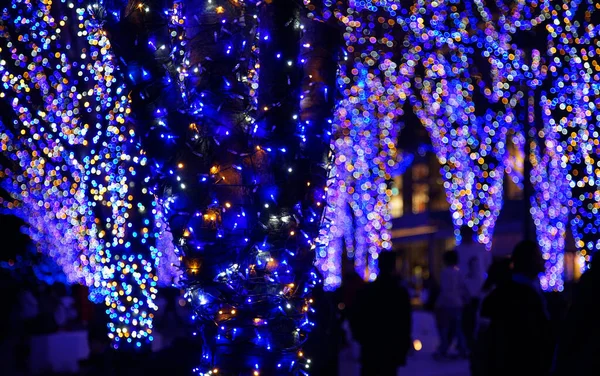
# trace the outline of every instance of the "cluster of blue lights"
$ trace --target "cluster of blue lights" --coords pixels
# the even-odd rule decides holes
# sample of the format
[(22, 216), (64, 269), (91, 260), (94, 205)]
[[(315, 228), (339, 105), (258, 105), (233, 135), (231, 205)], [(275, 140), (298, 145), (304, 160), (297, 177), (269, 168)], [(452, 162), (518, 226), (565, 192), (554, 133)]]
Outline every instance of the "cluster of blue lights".
[[(203, 2), (199, 7), (189, 7), (182, 1), (174, 1), (165, 9), (154, 9), (144, 3), (133, 11), (146, 19), (162, 16), (167, 20), (165, 28), (152, 29), (137, 36), (146, 42), (122, 62), (129, 84), (141, 88), (131, 102), (149, 123), (142, 139), (151, 173), (141, 178), (160, 206), (155, 212), (156, 222), (166, 231), (159, 235), (159, 245), (172, 241), (173, 251), (161, 256), (161, 265), (169, 255), (178, 254), (180, 259), (165, 262), (180, 265), (183, 274), (179, 283), (193, 312), (192, 320), (203, 343), (202, 357), (194, 371), (198, 374), (308, 374), (311, 362), (301, 349), (314, 325), (310, 318), (313, 313), (311, 292), (321, 277), (313, 268), (314, 252), (326, 202), (327, 165), (323, 163), (328, 151), (331, 122), (317, 123), (304, 119), (298, 107), (304, 96), (294, 80), (304, 69), (299, 50), (310, 50), (312, 44), (300, 39), (304, 26), (292, 13), (280, 26), (287, 39), (262, 28), (262, 10), (276, 5), (212, 0)], [(292, 96), (270, 98), (269, 87), (262, 88), (264, 79), (277, 72), (287, 78), (276, 85), (286, 85)], [(111, 272), (138, 281), (132, 267), (121, 266)], [(265, 57), (277, 66), (266, 72), (260, 68)], [(152, 97), (152, 85), (162, 85), (161, 93)], [(141, 259), (132, 261), (139, 270), (148, 267)], [(149, 53), (155, 58), (148, 60), (136, 59), (136, 55)], [(297, 49), (290, 45), (290, 38), (296, 38)]]

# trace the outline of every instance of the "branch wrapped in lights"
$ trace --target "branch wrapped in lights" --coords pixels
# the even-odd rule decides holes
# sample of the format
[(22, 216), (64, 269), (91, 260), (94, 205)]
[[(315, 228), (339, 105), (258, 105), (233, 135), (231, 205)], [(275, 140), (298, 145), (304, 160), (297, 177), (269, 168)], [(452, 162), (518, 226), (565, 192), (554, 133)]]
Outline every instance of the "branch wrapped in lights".
[(502, 205), (503, 177), (508, 157), (506, 149), (507, 133), (515, 119), (513, 109), (522, 94), (508, 91), (509, 85), (501, 80), (507, 76), (499, 68), (512, 68), (511, 64), (498, 64), (498, 56), (502, 56), (511, 45), (495, 30), (490, 13), (481, 2), (472, 3), (456, 1), (431, 2), (421, 1), (410, 9), (412, 18), (407, 18), (405, 26), (410, 29), (409, 45), (413, 46), (405, 56), (408, 68), (415, 71), (415, 89), (411, 97), (416, 113), (430, 134), (435, 151), (442, 166), (442, 173), (455, 227), (467, 225), (478, 231), (477, 241), (490, 246), (495, 222)]
[(531, 199), (532, 205), (531, 211), (537, 231), (539, 243), (545, 263), (545, 272), (540, 280), (543, 290), (563, 291), (563, 282), (565, 235), (568, 219), (567, 199), (569, 187), (568, 187), (566, 167), (562, 160), (563, 156), (560, 150), (559, 134), (555, 126), (549, 119), (544, 118), (544, 128), (535, 135), (530, 135), (532, 145), (530, 159), (532, 164), (531, 181), (534, 188), (534, 194)]
[[(302, 95), (301, 88), (303, 59), (299, 54), (302, 28), (297, 7), (288, 2), (262, 3), (214, 1), (174, 2), (165, 10), (148, 1), (125, 21), (137, 25), (133, 43), (119, 47), (119, 54), (135, 88), (132, 100), (138, 119), (144, 118), (147, 128), (143, 141), (154, 172), (146, 180), (160, 201), (177, 249), (182, 255), (186, 293), (203, 345), (203, 355), (195, 371), (200, 374), (304, 374), (311, 365), (301, 348), (312, 326), (308, 316), (312, 310), (310, 292), (319, 279), (313, 267), (314, 250), (323, 211), (328, 159), (330, 123), (305, 121), (298, 108)], [(109, 28), (109, 32), (117, 38), (118, 28)], [(150, 51), (155, 59), (142, 58)], [(303, 49), (311, 45), (303, 40)], [(146, 77), (134, 73), (146, 71)]]
[[(559, 141), (559, 130), (553, 124), (549, 117), (548, 101), (544, 95), (541, 99), (542, 111), (538, 110), (536, 103), (539, 99), (537, 93), (547, 75), (548, 68), (540, 51), (545, 48), (544, 27), (545, 21), (550, 20), (550, 1), (520, 1), (509, 6), (499, 0), (495, 2), (500, 11), (498, 22), (505, 39), (517, 42), (510, 45), (514, 53), (495, 53), (497, 72), (502, 81), (517, 88), (519, 97), (523, 97), (523, 90), (527, 95), (527, 101), (522, 107), (526, 116), (511, 127), (514, 145), (519, 153), (530, 160), (532, 168), (528, 177), (516, 173), (518, 169), (507, 170), (516, 184), (523, 184), (523, 178), (529, 178), (533, 189), (531, 199), (531, 212), (536, 228), (537, 237), (545, 263), (545, 273), (540, 277), (541, 287), (545, 290), (563, 291), (563, 254), (565, 246), (565, 233), (568, 216), (566, 196), (569, 189), (566, 183), (566, 166), (562, 160), (563, 151)], [(529, 155), (525, 156), (525, 142), (529, 143)], [(537, 124), (540, 118), (543, 124)]]
[[(500, 11), (498, 22), (504, 32), (514, 40), (519, 48), (513, 59), (507, 59), (505, 55), (497, 55), (498, 61), (504, 65), (500, 75), (504, 81), (526, 91), (527, 100), (524, 106), (526, 118), (520, 119), (522, 123), (515, 123), (512, 128), (519, 153), (525, 154), (525, 142), (529, 142), (529, 155), (524, 156), (530, 160), (532, 168), (528, 177), (513, 175), (513, 179), (517, 184), (522, 183), (522, 178), (529, 178), (533, 189), (531, 199), (531, 212), (536, 228), (537, 237), (545, 263), (545, 273), (540, 277), (541, 287), (545, 290), (563, 291), (563, 254), (565, 246), (565, 234), (568, 217), (567, 200), (568, 191), (566, 166), (562, 160), (563, 152), (560, 143), (560, 131), (549, 117), (548, 101), (544, 94), (541, 99), (542, 110), (538, 111), (536, 103), (539, 99), (537, 93), (547, 75), (548, 66), (539, 50), (547, 46), (537, 44), (546, 43), (543, 32), (545, 21), (550, 20), (550, 1), (519, 1), (510, 7), (501, 1), (495, 1)], [(542, 124), (537, 124), (540, 118)]]
[[(334, 122), (334, 143), (335, 165), (332, 171), (333, 184), (328, 193), (328, 203), (332, 222), (322, 236), (318, 254), (318, 263), (325, 276), (325, 288), (331, 290), (339, 286), (341, 281), (342, 238), (346, 244), (348, 256), (354, 257), (356, 271), (367, 280), (373, 281), (378, 274), (377, 261), (379, 252), (391, 249), (391, 217), (389, 207), (391, 192), (388, 182), (400, 161), (396, 145), (403, 105), (410, 84), (398, 70), (396, 51), (402, 37), (394, 27), (399, 5), (376, 1), (339, 3), (335, 4), (328, 2), (319, 3), (306, 0), (305, 4), (312, 17), (323, 21), (334, 20), (344, 28), (345, 50), (338, 81), (343, 98), (336, 106)], [(349, 204), (351, 208), (351, 216), (346, 209)]]
[(154, 243), (159, 230), (154, 221), (155, 204), (151, 195), (136, 179), (136, 174), (145, 170), (146, 158), (134, 142), (135, 135), (130, 118), (129, 101), (113, 61), (110, 43), (87, 7), (78, 2), (14, 0), (9, 8), (4, 8), (0, 30), (0, 73), (3, 84), (0, 101), (2, 107), (2, 151), (12, 163), (5, 167), (4, 186), (18, 203), (9, 202), (6, 206), (25, 218), (31, 224), (33, 239), (62, 266), (71, 281), (85, 282), (92, 287), (91, 298), (105, 302), (110, 319), (109, 328), (114, 347), (141, 347), (152, 340), (152, 321), (156, 288), (156, 250)]
[(598, 230), (600, 223), (600, 192), (598, 185), (600, 174), (597, 164), (600, 156), (597, 107), (600, 91), (598, 69), (597, 47), (599, 42), (597, 21), (598, 9), (594, 3), (583, 1), (560, 1), (551, 12), (551, 22), (547, 25), (548, 37), (549, 68), (553, 87), (543, 93), (542, 101), (544, 117), (558, 136), (556, 149), (561, 153), (561, 167), (566, 169), (566, 179), (569, 187), (566, 205), (571, 208), (571, 229), (585, 269), (593, 253), (600, 249)]

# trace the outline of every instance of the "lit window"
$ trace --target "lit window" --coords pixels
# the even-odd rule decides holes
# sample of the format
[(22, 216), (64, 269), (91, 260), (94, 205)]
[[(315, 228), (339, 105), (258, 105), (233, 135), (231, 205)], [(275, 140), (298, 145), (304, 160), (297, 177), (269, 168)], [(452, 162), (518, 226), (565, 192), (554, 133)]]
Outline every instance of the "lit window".
[(429, 200), (429, 186), (426, 184), (413, 184), (412, 207), (414, 215), (420, 213), (427, 211)]
[(429, 169), (428, 165), (424, 163), (415, 164), (412, 170), (413, 185), (412, 194), (412, 210), (414, 214), (425, 212), (428, 208), (429, 198)]
[(398, 218), (402, 216), (404, 211), (404, 203), (402, 195), (402, 176), (396, 176), (392, 184), (392, 196), (390, 200), (390, 213), (392, 216), (392, 218)]
[(506, 187), (506, 197), (511, 200), (516, 200), (523, 199), (522, 183), (524, 174), (524, 146), (525, 140), (523, 136), (512, 133), (509, 136), (509, 142), (507, 142), (507, 147), (509, 156), (506, 171), (508, 177)]

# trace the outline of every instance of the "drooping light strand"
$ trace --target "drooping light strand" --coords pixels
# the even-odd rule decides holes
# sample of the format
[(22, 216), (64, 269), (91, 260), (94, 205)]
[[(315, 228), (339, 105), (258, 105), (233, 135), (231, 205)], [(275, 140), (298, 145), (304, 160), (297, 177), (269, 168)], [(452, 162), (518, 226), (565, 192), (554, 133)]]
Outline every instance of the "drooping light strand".
[[(568, 188), (566, 184), (566, 171), (562, 156), (562, 149), (558, 142), (557, 129), (550, 124), (546, 98), (542, 96), (542, 118), (537, 115), (536, 105), (538, 88), (546, 77), (548, 69), (543, 55), (535, 44), (527, 43), (522, 47), (512, 42), (512, 38), (518, 36), (523, 42), (523, 32), (536, 34), (544, 21), (550, 18), (550, 6), (548, 0), (541, 3), (521, 1), (512, 4), (510, 8), (501, 1), (496, 1), (500, 12), (498, 20), (499, 33), (489, 39), (490, 47), (484, 54), (490, 58), (494, 80), (501, 85), (493, 84), (492, 93), (499, 95), (505, 105), (524, 109), (524, 115), (509, 127), (510, 137), (508, 142), (512, 143), (515, 155), (508, 158), (507, 173), (515, 184), (523, 188), (523, 179), (528, 178), (532, 184), (531, 212), (536, 228), (537, 238), (545, 263), (545, 272), (540, 276), (541, 287), (545, 290), (563, 291), (563, 256), (565, 245), (564, 238), (568, 213), (565, 205)], [(523, 176), (524, 167), (521, 161), (528, 157), (532, 166), (529, 176)], [(525, 142), (529, 142), (529, 155), (525, 155)], [(477, 3), (478, 10), (485, 9)], [(525, 134), (525, 129), (529, 129), (529, 134)]]
[[(534, 129), (529, 136), (530, 144), (530, 159), (532, 167), (530, 179), (534, 192), (531, 198), (531, 213), (536, 227), (537, 237), (545, 263), (545, 272), (540, 279), (541, 287), (545, 290), (563, 291), (564, 285), (563, 281), (565, 238), (569, 212), (567, 207), (568, 187), (566, 164), (563, 159), (562, 147), (559, 138), (556, 125), (544, 116), (544, 128), (538, 131)], [(532, 97), (529, 104), (533, 106), (535, 102)], [(547, 102), (544, 106), (544, 112), (548, 111)], [(548, 100), (542, 96), (543, 101)]]
[[(478, 13), (469, 6), (458, 7), (458, 1), (447, 1), (437, 2), (421, 1), (410, 9), (412, 18), (406, 20), (406, 26), (409, 30), (409, 45), (413, 46), (404, 56), (410, 70), (414, 71), (417, 66), (424, 70), (424, 74), (415, 76), (415, 87), (411, 97), (415, 112), (430, 134), (436, 155), (442, 166), (442, 175), (457, 234), (459, 226), (468, 225), (478, 232), (477, 241), (490, 246), (495, 222), (502, 205), (503, 177), (507, 164), (506, 140), (509, 126), (515, 118), (510, 102), (498, 88), (499, 74), (493, 67), (498, 67), (492, 54), (492, 44), (498, 41), (497, 34), (490, 21), (491, 18), (482, 4), (476, 3)], [(487, 60), (492, 68), (486, 72), (474, 63), (479, 52)], [(506, 106), (493, 106), (503, 102)], [(485, 26), (482, 30), (479, 23)]]
[[(340, 71), (339, 87), (343, 97), (338, 104), (335, 112), (334, 129), (335, 181), (328, 193), (328, 204), (337, 208), (328, 238), (321, 243), (328, 245), (320, 249), (318, 263), (325, 276), (326, 289), (334, 289), (341, 284), (341, 268), (342, 246), (344, 242), (350, 255), (354, 257), (356, 272), (366, 280), (373, 281), (378, 274), (377, 261), (379, 253), (391, 249), (391, 216), (389, 206), (391, 190), (388, 184), (399, 157), (396, 146), (403, 106), (410, 85), (404, 76), (398, 73), (398, 66), (394, 60), (395, 50), (399, 45), (393, 32), (396, 15), (400, 5), (377, 1), (361, 2), (350, 2), (346, 5), (320, 4), (304, 1), (312, 16), (327, 19), (333, 16), (344, 29), (345, 54)], [(349, 204), (352, 210), (352, 217), (347, 214), (345, 208)]]
[(596, 107), (600, 91), (597, 59), (598, 25), (594, 24), (598, 10), (594, 3), (586, 1), (561, 1), (555, 5), (551, 12), (551, 22), (547, 25), (548, 37), (549, 70), (552, 77), (553, 86), (543, 97), (544, 115), (559, 136), (557, 150), (562, 153), (561, 163), (567, 168), (568, 196), (567, 204), (571, 209), (571, 229), (581, 258), (586, 262), (580, 263), (585, 268), (593, 253), (600, 249), (598, 230), (600, 223), (600, 191), (597, 186), (600, 173), (597, 164), (600, 157), (597, 108)]

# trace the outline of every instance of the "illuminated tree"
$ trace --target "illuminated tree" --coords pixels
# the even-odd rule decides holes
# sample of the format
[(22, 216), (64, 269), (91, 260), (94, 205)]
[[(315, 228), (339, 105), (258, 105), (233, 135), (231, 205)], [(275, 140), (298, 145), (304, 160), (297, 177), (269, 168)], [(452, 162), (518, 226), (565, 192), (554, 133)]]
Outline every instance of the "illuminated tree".
[[(320, 278), (313, 268), (315, 242), (321, 222), (327, 174), (330, 124), (323, 115), (311, 117), (298, 107), (309, 108), (303, 89), (319, 83), (303, 65), (313, 42), (302, 38), (303, 28), (297, 6), (287, 1), (264, 3), (214, 1), (170, 2), (165, 10), (159, 2), (130, 3), (122, 9), (107, 9), (106, 29), (113, 40), (121, 41), (117, 51), (131, 88), (132, 107), (145, 128), (142, 139), (153, 172), (145, 180), (160, 203), (177, 251), (182, 256), (186, 293), (203, 346), (203, 353), (196, 370), (200, 374), (238, 374), (242, 372), (274, 374), (302, 374), (311, 365), (301, 349), (313, 325), (309, 319), (312, 302), (309, 293)], [(121, 15), (118, 20), (109, 16), (114, 13)]]
[(160, 229), (155, 226), (154, 216), (157, 212), (152, 196), (136, 178), (136, 174), (143, 172), (147, 161), (137, 144), (126, 91), (116, 66), (109, 41), (86, 7), (77, 2), (63, 2), (15, 0), (3, 10), (0, 26), (0, 74), (3, 86), (0, 96), (1, 115), (0, 122), (2, 151), (9, 162), (3, 166), (3, 186), (14, 199), (2, 202), (13, 213), (22, 217), (29, 225), (29, 234), (42, 251), (54, 258), (63, 269), (71, 282), (82, 282), (91, 286), (91, 299), (105, 302), (110, 319), (109, 334), (115, 347), (141, 347), (152, 340), (152, 313), (156, 308), (153, 302), (156, 291), (156, 256), (155, 239)]

